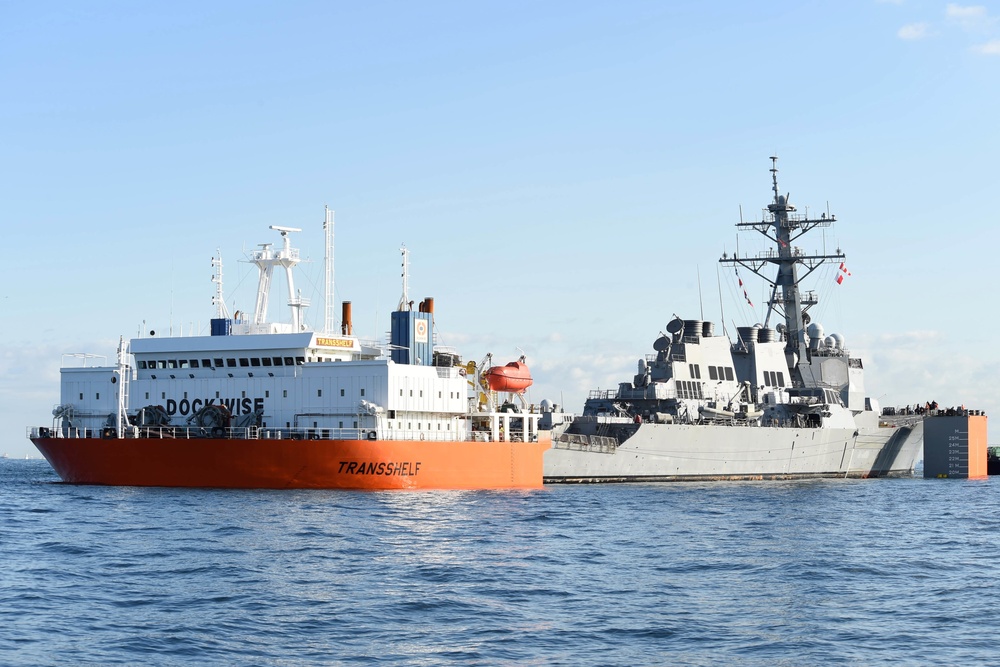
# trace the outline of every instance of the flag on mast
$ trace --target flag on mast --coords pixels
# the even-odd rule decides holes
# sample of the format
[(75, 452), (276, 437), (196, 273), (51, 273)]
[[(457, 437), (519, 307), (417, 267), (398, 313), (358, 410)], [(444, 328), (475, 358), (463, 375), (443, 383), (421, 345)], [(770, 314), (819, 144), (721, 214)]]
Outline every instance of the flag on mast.
[(839, 271), (836, 277), (837, 284), (843, 284), (844, 278), (852, 275), (846, 266), (846, 264), (842, 261), (839, 267)]

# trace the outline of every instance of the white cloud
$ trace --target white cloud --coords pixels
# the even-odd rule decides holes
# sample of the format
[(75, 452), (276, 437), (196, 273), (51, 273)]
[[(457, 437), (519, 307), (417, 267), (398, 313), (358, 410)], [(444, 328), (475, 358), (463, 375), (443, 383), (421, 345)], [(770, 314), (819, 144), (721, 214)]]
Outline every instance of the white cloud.
[(928, 23), (924, 22), (908, 24), (900, 28), (896, 35), (901, 39), (908, 40), (918, 40), (928, 36), (930, 27)]
[(990, 28), (996, 23), (996, 18), (990, 17), (986, 7), (982, 6), (963, 6), (951, 3), (946, 6), (945, 14), (948, 21), (956, 24), (966, 31), (974, 32), (986, 30)]
[(1000, 55), (1000, 39), (996, 39), (986, 43), (975, 46), (971, 49), (975, 52), (984, 55)]

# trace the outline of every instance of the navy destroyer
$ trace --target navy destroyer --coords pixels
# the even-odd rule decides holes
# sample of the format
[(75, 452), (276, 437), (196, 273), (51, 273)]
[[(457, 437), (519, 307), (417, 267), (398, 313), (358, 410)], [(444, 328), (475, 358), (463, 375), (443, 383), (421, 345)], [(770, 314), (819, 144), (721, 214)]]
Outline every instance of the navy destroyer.
[(801, 281), (825, 263), (838, 262), (846, 275), (845, 256), (839, 249), (833, 254), (805, 253), (795, 242), (812, 230), (831, 226), (837, 219), (826, 213), (815, 219), (800, 214), (778, 187), (777, 157), (772, 157), (773, 201), (765, 208), (761, 221), (737, 223), (739, 229), (759, 232), (769, 240), (770, 249), (755, 255), (723, 255), (720, 264), (750, 271), (770, 285), (764, 324), (737, 328), (736, 340), (716, 334), (713, 322), (673, 318), (653, 343), (653, 353), (640, 358), (635, 376), (614, 390), (592, 391), (581, 415), (553, 431), (552, 447), (544, 456), (545, 483), (701, 480), (785, 479), (819, 477), (870, 477), (911, 475), (922, 450), (922, 421), (900, 425), (881, 422), (877, 401), (865, 395), (863, 360), (852, 356), (842, 335), (825, 335), (822, 325), (811, 321), (809, 310), (819, 302), (815, 292), (800, 290)]

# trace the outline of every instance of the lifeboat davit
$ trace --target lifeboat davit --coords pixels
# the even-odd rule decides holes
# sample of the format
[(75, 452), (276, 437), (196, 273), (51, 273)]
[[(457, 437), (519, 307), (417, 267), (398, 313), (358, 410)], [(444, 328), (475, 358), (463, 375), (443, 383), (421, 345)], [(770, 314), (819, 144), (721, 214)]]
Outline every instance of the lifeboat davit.
[(532, 383), (530, 372), (526, 364), (520, 361), (515, 361), (502, 366), (495, 366), (488, 369), (484, 374), (488, 385), (491, 390), (501, 392), (523, 393)]

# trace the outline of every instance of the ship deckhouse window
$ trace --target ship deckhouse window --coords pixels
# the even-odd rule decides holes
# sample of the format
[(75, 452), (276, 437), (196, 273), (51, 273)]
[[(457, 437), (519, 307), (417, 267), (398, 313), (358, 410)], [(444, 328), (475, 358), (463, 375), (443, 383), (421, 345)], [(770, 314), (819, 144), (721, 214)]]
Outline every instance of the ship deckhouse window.
[(299, 365), (301, 365), (305, 363), (305, 361), (304, 357), (300, 356), (298, 357), (296, 357), (296, 363)]
[[(84, 397), (84, 395), (85, 394), (81, 393), (79, 395), (79, 400), (81, 400), (82, 401)], [(147, 395), (147, 400), (148, 398), (148, 393)]]
[(226, 366), (229, 367), (236, 367), (237, 363), (235, 358), (227, 358), (226, 361)]
[(778, 372), (777, 376), (778, 384), (779, 387), (783, 387), (786, 385), (785, 384), (782, 372)]
[(146, 362), (141, 360), (138, 363), (138, 368), (141, 369), (146, 369)]
[(714, 366), (709, 366), (709, 380), (719, 380), (717, 368)]
[(161, 392), (161, 399), (165, 399), (165, 392)]
[(176, 369), (178, 366), (178, 364), (176, 360), (170, 359), (172, 360), (168, 360), (168, 368), (172, 369)]
[(291, 357), (284, 357), (284, 364), (287, 365), (294, 365), (294, 359)]
[(343, 428), (343, 423), (344, 425), (343, 421), (339, 421), (339, 428)]
[(261, 359), (263, 366), (268, 367), (272, 366), (272, 362), (271, 358), (270, 358), (265, 357)]
[(269, 390), (265, 390), (265, 398), (269, 398)]
[(261, 360), (258, 358), (253, 358), (250, 360), (251, 366), (256, 367), (262, 366), (261, 365)]
[(732, 381), (734, 380), (734, 376), (733, 369), (729, 367), (725, 367), (725, 377), (727, 381)]
[(250, 365), (249, 360), (248, 358), (241, 358), (240, 357), (239, 362), (240, 367), (247, 367)]
[(283, 398), (287, 398), (287, 390), (283, 390)]
[(360, 393), (361, 396), (365, 396), (365, 389), (363, 388), (361, 388)]
[[(149, 398), (149, 392), (145, 392), (145, 400), (148, 400)], [(82, 400), (82, 396), (81, 394), (81, 398)]]
[(421, 389), (419, 392), (419, 397), (423, 398), (423, 392)]
[(98, 391), (95, 396), (95, 400), (99, 400), (100, 399), (100, 395)]
[(217, 367), (223, 367), (224, 363), (222, 358), (214, 358), (214, 366)]
[(216, 399), (220, 398), (220, 392), (216, 391), (215, 393), (215, 397)]
[(319, 389), (317, 391), (317, 396), (320, 397), (322, 396), (322, 391), (323, 390)]
[[(241, 398), (246, 398), (246, 392), (245, 390), (241, 392)], [(185, 394), (185, 399), (186, 397), (186, 392)]]
[(179, 360), (178, 363), (178, 368), (182, 369), (187, 368), (189, 363), (188, 360)]
[(166, 361), (162, 360), (156, 360), (157, 368), (162, 369), (166, 369)]
[(399, 394), (402, 398), (403, 394), (403, 390), (401, 388), (399, 391)]
[(212, 367), (212, 363), (210, 359), (202, 359), (201, 361), (202, 367), (207, 368), (208, 368)]
[(342, 387), (342, 389), (340, 389), (340, 395), (341, 397), (345, 396), (345, 391)]
[(199, 368), (199, 362), (197, 359), (193, 359), (189, 361), (191, 369), (192, 368)]

